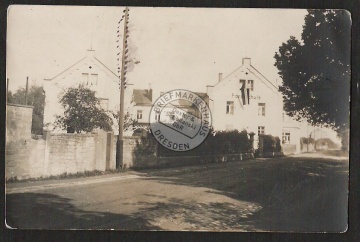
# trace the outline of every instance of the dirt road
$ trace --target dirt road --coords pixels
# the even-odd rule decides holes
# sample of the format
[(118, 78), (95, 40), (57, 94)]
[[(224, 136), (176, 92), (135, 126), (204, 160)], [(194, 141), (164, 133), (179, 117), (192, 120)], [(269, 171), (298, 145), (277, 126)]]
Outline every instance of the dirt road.
[(155, 230), (199, 230), (222, 231), (321, 231), (336, 232), (345, 231), (347, 223), (347, 205), (348, 161), (339, 159), (315, 157), (286, 157), (288, 158), (263, 159), (166, 169), (138, 171), (88, 178), (7, 184), (6, 206), (7, 224), (14, 228), (71, 229), (77, 228), (86, 229)]

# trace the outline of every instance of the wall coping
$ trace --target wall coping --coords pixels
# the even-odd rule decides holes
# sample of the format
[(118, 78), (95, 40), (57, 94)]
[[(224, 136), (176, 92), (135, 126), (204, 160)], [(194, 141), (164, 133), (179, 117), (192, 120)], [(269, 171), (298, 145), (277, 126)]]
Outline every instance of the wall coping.
[(25, 105), (12, 103), (8, 103), (5, 105), (9, 106), (13, 106), (20, 107), (29, 108), (33, 109), (34, 107), (30, 105)]
[[(125, 136), (122, 138), (127, 139), (139, 139), (140, 141), (141, 137), (143, 139), (152, 139), (152, 137), (148, 138), (149, 137), (135, 136)], [(115, 135), (116, 137), (119, 135)]]
[(60, 133), (62, 134), (57, 133), (55, 134), (50, 132), (51, 136), (73, 136), (88, 137), (93, 137), (97, 135), (97, 133), (86, 134), (80, 133), (81, 134), (77, 133)]

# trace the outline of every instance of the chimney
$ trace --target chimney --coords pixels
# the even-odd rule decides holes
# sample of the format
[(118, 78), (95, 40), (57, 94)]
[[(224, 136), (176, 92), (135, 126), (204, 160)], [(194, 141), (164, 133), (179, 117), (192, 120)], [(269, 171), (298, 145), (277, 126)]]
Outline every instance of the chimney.
[(246, 58), (248, 57), (242, 59), (242, 64), (245, 65), (251, 65), (251, 58)]
[(219, 73), (218, 78), (218, 82), (221, 82), (222, 81), (223, 73)]
[(148, 86), (148, 91), (147, 89), (148, 96), (151, 102), (152, 100), (152, 92), (151, 83), (149, 83)]

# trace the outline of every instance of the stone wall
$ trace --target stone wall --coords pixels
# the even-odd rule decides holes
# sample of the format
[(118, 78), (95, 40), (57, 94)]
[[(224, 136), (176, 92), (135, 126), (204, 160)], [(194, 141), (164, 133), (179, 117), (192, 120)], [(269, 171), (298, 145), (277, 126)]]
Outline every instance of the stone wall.
[(314, 152), (315, 152), (315, 147), (313, 143), (309, 143), (311, 144), (303, 144), (302, 146), (301, 153)]
[(23, 178), (38, 177), (43, 176), (44, 161), (45, 151), (45, 140), (33, 140), (24, 140), (9, 142), (6, 145), (5, 159), (6, 163), (6, 179), (12, 178), (25, 179)]
[(95, 170), (96, 166), (95, 151), (96, 146), (95, 141), (96, 138), (94, 134), (57, 134), (55, 135), (51, 135), (49, 142), (49, 154), (48, 165), (46, 171), (47, 174), (52, 175), (56, 175), (61, 174), (65, 172), (70, 173), (82, 172), (84, 171)]
[(151, 138), (129, 137), (124, 137), (124, 165), (128, 168), (135, 168), (168, 167), (172, 167), (190, 165), (202, 164), (207, 163), (224, 162), (244, 160), (254, 158), (254, 153), (244, 153), (221, 155), (188, 156), (170, 157), (158, 157), (158, 145), (159, 145), (155, 139)]
[(7, 104), (6, 107), (6, 144), (14, 141), (23, 140), (27, 140), (31, 139), (31, 135), (32, 117), (33, 107), (29, 106), (14, 104)]
[[(97, 170), (103, 171), (116, 168), (116, 147), (117, 137), (110, 133), (99, 131), (98, 133), (84, 134), (52, 134), (44, 130), (43, 136), (37, 140), (33, 139), (12, 141), (7, 143), (6, 148), (6, 179), (16, 178), (20, 179), (46, 177), (53, 175), (60, 175), (64, 173), (73, 173)], [(207, 163), (223, 162), (243, 160), (253, 158), (253, 153), (245, 153), (222, 155), (189, 156), (171, 157), (158, 157), (158, 144), (155, 139), (151, 138), (137, 137), (124, 137), (124, 157), (122, 166), (128, 168), (137, 168), (168, 167), (200, 164)]]
[(6, 179), (15, 178), (19, 179), (45, 177), (53, 175), (59, 175), (65, 173), (73, 173), (97, 170), (103, 171), (115, 168), (113, 153), (113, 146), (110, 142), (112, 141), (113, 135), (100, 130), (98, 133), (86, 134), (52, 134), (48, 132), (44, 132), (43, 139), (35, 140), (23, 140), (8, 142), (6, 146), (6, 154), (5, 158), (6, 164)]

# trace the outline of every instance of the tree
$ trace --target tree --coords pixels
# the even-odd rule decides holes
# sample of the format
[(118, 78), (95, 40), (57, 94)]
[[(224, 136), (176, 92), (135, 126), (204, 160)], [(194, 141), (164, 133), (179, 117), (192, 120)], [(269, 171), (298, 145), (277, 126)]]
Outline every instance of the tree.
[(106, 131), (111, 131), (113, 122), (112, 119), (109, 115), (109, 113), (100, 107), (100, 99), (97, 98), (95, 93), (96, 92), (84, 87), (83, 85), (80, 85), (76, 88), (70, 88), (64, 91), (61, 97), (60, 102), (65, 110), (63, 115), (56, 115), (55, 127), (59, 127), (64, 130), (68, 130), (68, 132), (74, 132), (78, 133), (85, 132), (91, 132), (97, 128), (100, 128)]
[(301, 36), (302, 41), (298, 40), (293, 36), (279, 47), (279, 52), (275, 52), (275, 66), (278, 68), (280, 77), (283, 79), (283, 85), (279, 88), (283, 95), (284, 103), (284, 108), (287, 114), (298, 119), (304, 119), (313, 124), (324, 124), (333, 128), (340, 134), (346, 131), (349, 127), (350, 69), (350, 40), (351, 22), (349, 13), (344, 10), (308, 10), (303, 27), (303, 31)]
[(25, 88), (21, 88), (17, 89), (15, 93), (13, 95), (11, 91), (9, 91), (7, 96), (8, 102), (9, 103), (19, 104), (24, 105), (28, 105), (33, 106), (32, 123), (31, 132), (34, 134), (42, 134), (43, 129), (44, 109), (45, 99), (45, 95), (42, 87), (40, 86), (32, 85), (34, 86), (31, 86), (28, 92), (28, 99), (27, 104), (25, 103), (26, 95), (26, 90)]
[[(124, 134), (127, 135), (131, 136), (134, 132), (137, 129), (142, 127), (137, 125), (138, 121), (135, 119), (131, 117), (131, 114), (129, 109), (124, 115)], [(117, 124), (119, 123), (120, 111), (116, 111), (118, 112), (113, 112), (113, 116), (116, 120)]]

